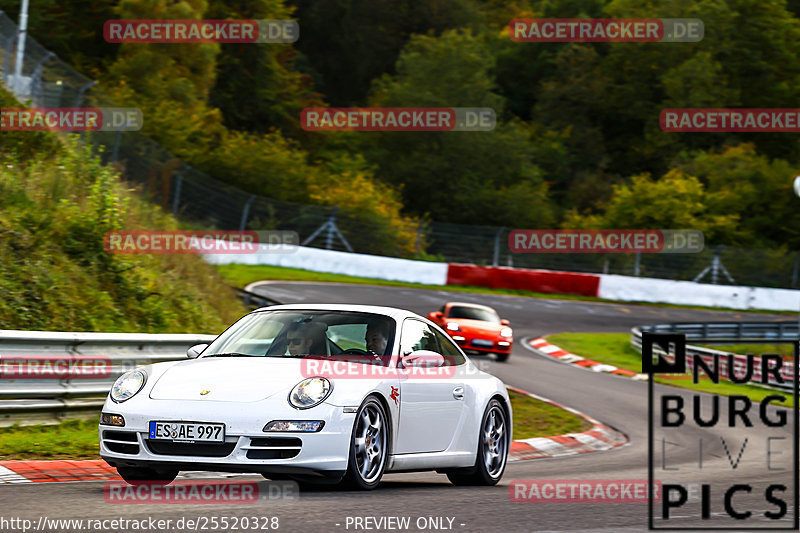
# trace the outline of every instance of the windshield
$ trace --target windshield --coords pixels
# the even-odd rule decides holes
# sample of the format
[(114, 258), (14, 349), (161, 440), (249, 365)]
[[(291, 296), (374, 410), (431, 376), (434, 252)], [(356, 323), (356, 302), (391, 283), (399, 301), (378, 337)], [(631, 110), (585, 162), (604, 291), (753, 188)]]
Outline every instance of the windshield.
[(394, 338), (394, 321), (387, 317), (375, 314), (339, 311), (287, 311), (258, 312), (245, 316), (217, 339), (204, 351), (202, 357), (283, 357), (328, 356), (345, 357), (362, 355), (389, 355)]
[(447, 317), (451, 318), (470, 319), (477, 320), (499, 324), (500, 322), (499, 316), (493, 311), (486, 309), (468, 306), (452, 306)]

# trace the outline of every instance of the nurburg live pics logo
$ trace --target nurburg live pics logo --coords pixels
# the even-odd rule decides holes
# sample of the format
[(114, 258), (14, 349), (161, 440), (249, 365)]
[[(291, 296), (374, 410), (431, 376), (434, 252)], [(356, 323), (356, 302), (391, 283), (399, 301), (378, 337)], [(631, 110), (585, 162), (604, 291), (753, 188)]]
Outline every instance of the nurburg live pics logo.
[[(648, 374), (648, 526), (650, 530), (797, 530), (800, 525), (798, 511), (798, 341), (793, 341), (794, 359), (785, 361), (779, 354), (739, 355), (711, 351), (691, 350), (687, 356), (686, 335), (642, 332), (642, 372)], [(654, 374), (682, 374), (691, 373), (692, 383), (724, 382), (733, 386), (740, 385), (771, 386), (761, 401), (752, 400), (741, 391), (726, 396), (670, 387), (654, 387)], [(690, 497), (689, 487), (699, 484), (701, 494)], [(653, 497), (656, 485), (660, 485), (660, 500)], [(790, 413), (794, 421), (788, 422)]]

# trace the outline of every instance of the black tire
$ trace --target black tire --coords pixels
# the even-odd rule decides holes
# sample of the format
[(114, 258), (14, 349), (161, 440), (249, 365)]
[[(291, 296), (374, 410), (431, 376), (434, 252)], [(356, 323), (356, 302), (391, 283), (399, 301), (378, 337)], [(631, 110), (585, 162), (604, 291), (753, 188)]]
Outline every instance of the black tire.
[(495, 354), (498, 362), (506, 362), (510, 355), (510, 352), (506, 353), (497, 353)]
[(128, 483), (135, 486), (142, 485), (167, 485), (174, 481), (180, 471), (174, 470), (158, 470), (150, 468), (138, 467), (117, 467), (118, 474)]
[[(364, 401), (356, 414), (351, 436), (347, 471), (342, 481), (342, 486), (357, 490), (371, 490), (377, 487), (384, 473), (389, 453), (389, 444), (390, 438), (388, 417), (380, 401), (375, 396), (369, 396)], [(376, 457), (368, 459), (370, 449), (379, 454), (378, 464), (374, 464)], [(356, 442), (361, 439), (366, 439), (359, 447)], [(366, 477), (362, 472), (367, 469)], [(372, 419), (379, 416), (379, 420)], [(360, 446), (361, 450), (357, 451)]]
[[(497, 484), (502, 477), (507, 463), (507, 455), (510, 444), (508, 438), (508, 418), (499, 400), (493, 399), (488, 404), (481, 421), (475, 464), (470, 468), (447, 471), (448, 478), (454, 485), (463, 486), (470, 485), (491, 486)], [(484, 435), (491, 416), (495, 417), (492, 424), (496, 429), (498, 420), (501, 421), (502, 433), (502, 441), (496, 432), (491, 436), (496, 438), (492, 444), (485, 442)], [(491, 445), (499, 455), (496, 461), (490, 461), (487, 457), (487, 450)]]

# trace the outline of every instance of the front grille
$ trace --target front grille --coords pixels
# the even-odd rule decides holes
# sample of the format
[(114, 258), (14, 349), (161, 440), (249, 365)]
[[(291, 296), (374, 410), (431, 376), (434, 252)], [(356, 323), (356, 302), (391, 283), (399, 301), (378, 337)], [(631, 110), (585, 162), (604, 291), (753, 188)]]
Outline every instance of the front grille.
[(105, 445), (110, 451), (123, 454), (138, 455), (140, 449), (135, 432), (115, 431), (105, 430), (103, 433), (103, 440)]
[(302, 439), (295, 437), (267, 437), (263, 438), (251, 438), (246, 455), (247, 459), (286, 459), (294, 457), (300, 453), (302, 446)]
[(228, 442), (220, 444), (188, 443), (176, 443), (165, 441), (159, 441), (147, 439), (145, 442), (147, 447), (151, 453), (159, 455), (191, 456), (206, 457), (226, 457), (232, 453), (236, 446), (236, 442)]

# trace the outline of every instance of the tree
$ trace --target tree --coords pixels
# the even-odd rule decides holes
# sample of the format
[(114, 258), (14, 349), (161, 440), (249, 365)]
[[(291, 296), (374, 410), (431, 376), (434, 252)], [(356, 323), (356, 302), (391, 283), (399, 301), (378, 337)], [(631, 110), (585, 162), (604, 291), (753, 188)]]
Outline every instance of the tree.
[[(104, 79), (104, 85), (114, 101), (121, 105), (139, 107), (144, 113), (144, 132), (180, 157), (191, 159), (196, 154), (206, 152), (210, 147), (218, 143), (225, 133), (220, 112), (206, 104), (215, 81), (216, 57), (220, 49), (217, 43), (189, 44), (122, 44), (115, 61), (110, 67)], [(164, 0), (125, 0), (117, 7), (117, 17), (125, 19), (201, 19), (207, 7), (205, 0), (194, 0), (175, 3)]]
[[(296, 66), (297, 52), (292, 44), (265, 43), (261, 44), (222, 44), (220, 54), (216, 57), (217, 65), (216, 82), (211, 92), (209, 103), (221, 110), (225, 125), (232, 129), (243, 131), (265, 133), (276, 128), (293, 137), (299, 137), (302, 133), (298, 118), (303, 108), (323, 105), (320, 95), (314, 92), (312, 79), (309, 75), (298, 72)], [(209, 19), (231, 19), (282, 20), (291, 18), (293, 9), (286, 6), (283, 0), (212, 0), (205, 15)]]
[(400, 55), (393, 76), (385, 75), (374, 83), (369, 105), (392, 107), (487, 107), (495, 110), (500, 120), (492, 132), (402, 132), (360, 133), (356, 138), (369, 161), (377, 166), (376, 174), (388, 183), (401, 187), (406, 211), (418, 216), (430, 214), (432, 218), (454, 222), (473, 223), (477, 220), (487, 224), (545, 226), (552, 223), (553, 215), (542, 173), (535, 163), (527, 125), (517, 120), (503, 121), (504, 100), (493, 92), (494, 84), (489, 73), (494, 63), (486, 45), (477, 37), (465, 31), (449, 31), (439, 36), (414, 36)]
[(602, 215), (582, 216), (573, 211), (569, 212), (563, 224), (565, 228), (623, 229), (691, 229), (704, 231), (706, 243), (718, 243), (737, 234), (738, 213), (719, 214), (710, 209), (708, 205), (709, 194), (700, 180), (677, 169), (673, 169), (656, 181), (646, 174), (633, 176), (629, 183), (614, 186), (613, 193)]
[(317, 87), (334, 106), (362, 105), (366, 99), (371, 81), (383, 74), (391, 72), (401, 50), (412, 34), (440, 33), (448, 29), (467, 27), (481, 27), (483, 17), (476, 0), (295, 0), (302, 36), (297, 45), (298, 50), (307, 58), (310, 69), (317, 82)]

